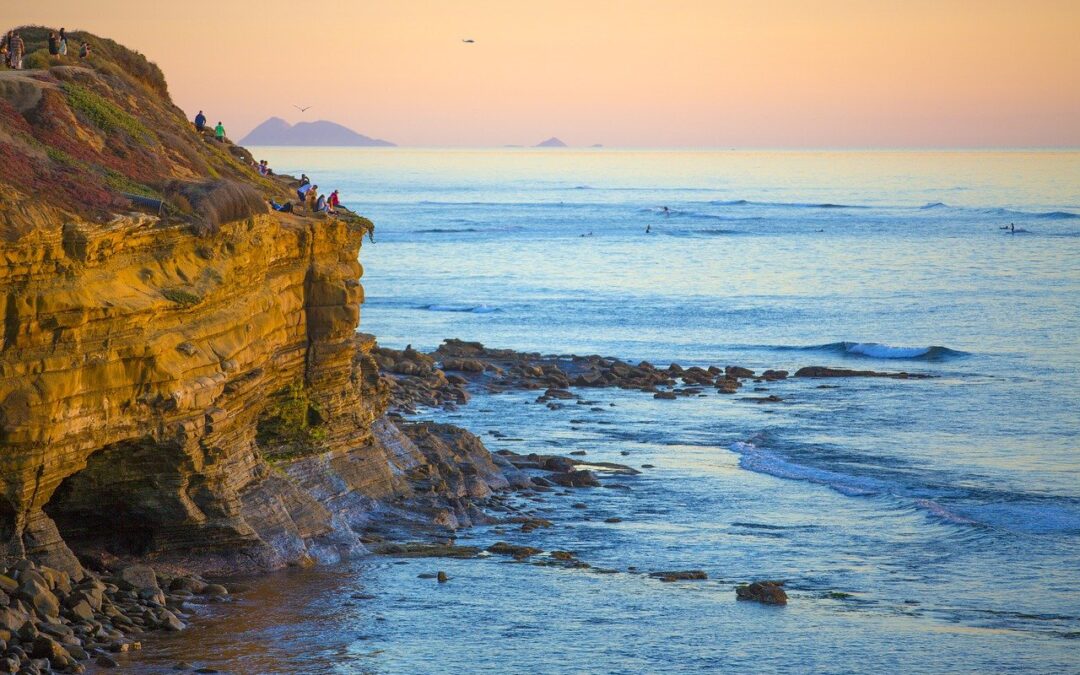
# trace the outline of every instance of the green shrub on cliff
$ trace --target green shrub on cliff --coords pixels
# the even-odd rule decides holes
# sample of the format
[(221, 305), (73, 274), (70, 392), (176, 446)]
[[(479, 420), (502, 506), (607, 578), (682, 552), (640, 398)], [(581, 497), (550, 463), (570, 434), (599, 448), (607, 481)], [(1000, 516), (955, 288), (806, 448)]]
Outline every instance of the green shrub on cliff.
[(268, 459), (281, 461), (305, 455), (311, 452), (327, 436), (321, 408), (318, 404), (310, 399), (304, 386), (297, 382), (274, 394), (256, 427), (256, 441)]
[(202, 301), (201, 297), (197, 295), (181, 289), (165, 289), (161, 292), (165, 298), (174, 303), (185, 307), (192, 306)]
[(153, 137), (150, 131), (134, 117), (121, 109), (111, 102), (87, 88), (74, 82), (65, 82), (62, 86), (71, 108), (85, 116), (89, 121), (103, 131), (109, 133), (122, 130), (128, 133), (131, 137), (144, 142), (151, 142)]

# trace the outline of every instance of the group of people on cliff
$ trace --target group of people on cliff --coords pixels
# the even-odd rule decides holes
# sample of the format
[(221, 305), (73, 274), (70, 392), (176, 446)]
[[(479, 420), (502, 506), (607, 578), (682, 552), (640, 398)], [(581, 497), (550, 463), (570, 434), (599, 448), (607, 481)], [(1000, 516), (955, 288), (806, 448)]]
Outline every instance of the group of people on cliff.
[[(26, 54), (26, 43), (17, 30), (11, 30), (0, 41), (0, 62), (11, 69), (20, 70), (24, 67), (24, 58)], [(50, 31), (47, 39), (49, 56), (59, 60), (68, 55), (68, 39), (65, 27), (57, 31)], [(88, 42), (82, 41), (79, 51), (79, 59), (86, 60), (91, 56), (91, 48)]]
[[(207, 119), (203, 111), (201, 109), (194, 119), (194, 125), (197, 131), (201, 133), (206, 127)], [(215, 139), (219, 142), (224, 143), (226, 136), (225, 129), (221, 121), (219, 121), (214, 129), (214, 133)]]
[(299, 201), (312, 213), (325, 212), (329, 214), (335, 214), (340, 202), (338, 190), (332, 191), (329, 195), (319, 194), (317, 185), (313, 185), (306, 174), (302, 174), (299, 185), (296, 190)]
[[(295, 205), (290, 201), (282, 205), (270, 199), (270, 205), (275, 211), (292, 212), (299, 206), (305, 208), (312, 213), (321, 213), (336, 214), (336, 210), (340, 205), (339, 191), (335, 189), (329, 194), (319, 194), (317, 185), (313, 185), (306, 174), (302, 174), (299, 185), (296, 191), (299, 203)], [(253, 164), (255, 169), (261, 176), (270, 176), (274, 175), (266, 159)], [(199, 110), (194, 119), (194, 125), (197, 131), (201, 133), (206, 129), (207, 119), (203, 111)], [(220, 120), (214, 130), (215, 139), (221, 142), (225, 142), (225, 130)]]

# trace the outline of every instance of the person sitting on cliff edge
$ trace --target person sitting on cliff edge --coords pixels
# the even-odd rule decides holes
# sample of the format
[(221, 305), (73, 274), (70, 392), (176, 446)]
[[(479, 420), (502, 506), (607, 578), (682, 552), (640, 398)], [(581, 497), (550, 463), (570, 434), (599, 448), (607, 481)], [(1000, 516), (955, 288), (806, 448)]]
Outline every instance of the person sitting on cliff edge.
[(206, 117), (201, 109), (194, 119), (194, 123), (195, 127), (198, 132), (202, 132), (204, 130), (206, 123)]
[(337, 189), (334, 189), (327, 200), (327, 212), (330, 214), (336, 214), (336, 208), (340, 205), (339, 192)]
[(306, 208), (310, 211), (314, 211), (315, 205), (318, 198), (318, 186), (313, 184), (306, 194)]
[(310, 181), (306, 182), (302, 180), (301, 184), (296, 190), (299, 202), (302, 206), (306, 201), (306, 195), (312, 188)]

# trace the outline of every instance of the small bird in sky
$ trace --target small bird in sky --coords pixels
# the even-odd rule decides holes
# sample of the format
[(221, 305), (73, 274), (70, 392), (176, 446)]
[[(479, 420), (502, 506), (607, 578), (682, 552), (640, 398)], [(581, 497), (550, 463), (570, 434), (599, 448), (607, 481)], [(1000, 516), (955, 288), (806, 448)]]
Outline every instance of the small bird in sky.
[(474, 44), (476, 40), (469, 38), (461, 40), (463, 43), (472, 44)]
[(303, 107), (295, 105), (293, 107), (297, 108), (298, 110), (302, 112), (306, 112), (311, 106), (307, 106)]

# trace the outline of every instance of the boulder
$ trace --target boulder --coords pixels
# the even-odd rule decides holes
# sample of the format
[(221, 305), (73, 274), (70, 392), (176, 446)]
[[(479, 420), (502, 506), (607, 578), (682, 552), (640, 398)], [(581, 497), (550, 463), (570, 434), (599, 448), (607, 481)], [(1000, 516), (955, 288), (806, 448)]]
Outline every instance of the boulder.
[(574, 470), (561, 473), (557, 473), (553, 474), (549, 477), (551, 481), (558, 485), (565, 487), (598, 487), (602, 484), (591, 471), (585, 470)]
[(521, 560), (543, 552), (542, 549), (527, 546), (510, 544), (506, 542), (498, 542), (486, 549), (492, 553), (502, 555), (508, 555), (518, 560)]
[(29, 605), (42, 617), (55, 617), (59, 615), (60, 604), (55, 595), (50, 591), (46, 582), (36, 573), (28, 572), (22, 574), (20, 585), (15, 595)]
[(181, 576), (173, 579), (169, 587), (171, 591), (187, 591), (196, 594), (201, 594), (207, 585), (207, 583), (193, 577)]
[(773, 581), (758, 581), (747, 585), (741, 585), (736, 588), (736, 592), (738, 600), (756, 601), (764, 604), (777, 605), (787, 605), (787, 596), (783, 588), (783, 582)]
[(750, 378), (754, 376), (754, 371), (743, 367), (735, 366), (727, 366), (725, 369), (725, 375), (729, 378)]
[(159, 589), (156, 576), (154, 569), (146, 565), (140, 565), (136, 564), (127, 566), (121, 569), (117, 575), (117, 579), (122, 580), (123, 584), (116, 584), (122, 588), (126, 585), (129, 590)]
[(48, 659), (51, 664), (55, 667), (65, 667), (72, 658), (66, 649), (59, 643), (50, 637), (45, 635), (39, 635), (33, 640), (31, 653), (34, 658), (39, 658)]

